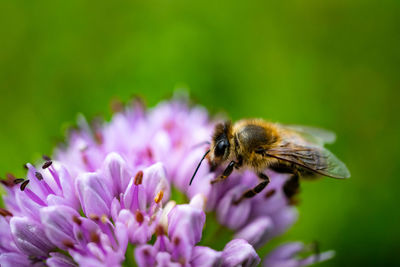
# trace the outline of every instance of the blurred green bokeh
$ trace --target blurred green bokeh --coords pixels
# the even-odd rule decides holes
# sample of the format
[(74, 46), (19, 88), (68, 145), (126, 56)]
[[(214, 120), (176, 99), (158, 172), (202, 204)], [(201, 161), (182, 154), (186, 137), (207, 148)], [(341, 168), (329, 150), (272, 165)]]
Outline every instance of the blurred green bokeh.
[(352, 173), (351, 180), (341, 181), (328, 178), (302, 184), (302, 190), (299, 221), (282, 240), (319, 241), (323, 250), (334, 249), (337, 253), (336, 258), (320, 266), (393, 266), (399, 263), (400, 239), (400, 214), (398, 206), (400, 184), (398, 155), (400, 131), (399, 123), (400, 47), (400, 2), (395, 0), (367, 1), (237, 1), (92, 1), (0, 1), (0, 148), (0, 175), (10, 172), (23, 176), (22, 164), (29, 161), (35, 162), (43, 152), (49, 154), (57, 141), (63, 138), (63, 125), (74, 123), (77, 113), (81, 112), (91, 118), (96, 115), (110, 116), (109, 102), (116, 97), (125, 101), (135, 94), (143, 96), (150, 107), (171, 95), (175, 87), (187, 87), (195, 101), (205, 106), (213, 113), (224, 111), (233, 119), (248, 117), (260, 117), (279, 122), (312, 125), (334, 130), (339, 138), (330, 149), (347, 164)]

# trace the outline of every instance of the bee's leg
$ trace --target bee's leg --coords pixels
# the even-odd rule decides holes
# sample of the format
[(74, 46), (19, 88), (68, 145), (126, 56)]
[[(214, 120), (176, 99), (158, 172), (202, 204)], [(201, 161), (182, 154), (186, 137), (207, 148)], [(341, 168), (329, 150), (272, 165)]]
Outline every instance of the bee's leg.
[(243, 199), (247, 198), (251, 198), (258, 194), (259, 193), (267, 186), (270, 181), (268, 176), (263, 173), (258, 173), (258, 177), (263, 180), (263, 181), (253, 188), (244, 192), (241, 197), (233, 202), (236, 205), (240, 203)]
[(239, 155), (237, 158), (237, 162), (236, 162), (234, 167), (236, 168), (234, 169), (240, 169), (238, 168), (242, 167), (243, 163), (243, 157)]
[(235, 161), (231, 161), (226, 168), (222, 174), (223, 175), (221, 175), (215, 179), (211, 181), (211, 184), (213, 184), (224, 180), (232, 173), (234, 168), (236, 164), (236, 162)]
[(283, 187), (283, 191), (288, 200), (294, 204), (296, 203), (294, 197), (299, 191), (300, 184), (299, 183), (299, 175), (296, 171), (285, 183)]

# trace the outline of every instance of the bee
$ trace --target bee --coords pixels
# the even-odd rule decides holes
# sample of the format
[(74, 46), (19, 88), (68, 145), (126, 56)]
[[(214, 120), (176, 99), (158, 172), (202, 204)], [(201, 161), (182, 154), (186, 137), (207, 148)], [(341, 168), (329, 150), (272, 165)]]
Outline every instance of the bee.
[(214, 130), (209, 150), (203, 155), (190, 181), (191, 184), (203, 160), (207, 157), (210, 164), (211, 171), (215, 171), (218, 167), (227, 162), (229, 162), (222, 174), (210, 182), (213, 184), (225, 180), (236, 169), (238, 170), (244, 168), (253, 170), (262, 181), (253, 188), (244, 192), (234, 203), (238, 204), (244, 199), (253, 197), (264, 189), (271, 179), (264, 173), (266, 167), (278, 172), (291, 173), (290, 177), (283, 186), (283, 192), (289, 200), (299, 191), (299, 178), (324, 176), (341, 179), (350, 177), (350, 173), (344, 163), (328, 150), (323, 145), (335, 142), (335, 134), (326, 130), (311, 127), (283, 125), (269, 122), (259, 119), (244, 119), (233, 124), (229, 121), (217, 124)]

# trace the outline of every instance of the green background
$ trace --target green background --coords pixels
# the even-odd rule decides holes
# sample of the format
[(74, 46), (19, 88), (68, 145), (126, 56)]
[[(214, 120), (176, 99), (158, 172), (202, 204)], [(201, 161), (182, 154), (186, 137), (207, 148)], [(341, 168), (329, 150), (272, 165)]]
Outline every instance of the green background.
[(333, 249), (337, 252), (336, 258), (320, 266), (392, 266), (399, 262), (400, 240), (400, 214), (398, 206), (400, 186), (398, 157), (400, 130), (398, 119), (400, 49), (400, 2), (393, 0), (368, 1), (364, 0), (348, 1), (172, 1), (66, 1), (14, 1), (2, 0), (0, 4), (0, 176), (9, 171), (22, 176), (22, 163), (37, 160), (42, 153), (50, 153), (57, 141), (63, 138), (65, 126), (74, 122), (77, 113), (81, 112), (91, 118), (96, 115), (110, 116), (110, 100), (116, 97), (126, 102), (134, 93), (143, 96), (150, 107), (172, 94), (174, 88), (187, 87), (194, 101), (205, 106), (213, 113), (224, 111), (233, 119), (248, 117), (259, 117), (285, 123), (312, 125), (334, 130), (338, 136), (337, 142), (329, 148), (348, 165), (353, 177), (345, 181), (324, 178), (316, 182), (303, 182), (300, 209), (300, 219), (283, 240), (320, 241), (322, 250)]

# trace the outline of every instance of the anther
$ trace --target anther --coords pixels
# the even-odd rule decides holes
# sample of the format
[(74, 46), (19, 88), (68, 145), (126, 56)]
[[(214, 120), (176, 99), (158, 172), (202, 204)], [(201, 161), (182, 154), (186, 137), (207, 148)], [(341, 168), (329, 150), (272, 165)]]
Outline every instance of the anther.
[(107, 215), (103, 214), (101, 217), (101, 222), (104, 224), (106, 224), (108, 220), (108, 219)]
[(3, 208), (0, 208), (0, 215), (4, 217), (9, 216), (13, 216), (13, 214), (9, 211)]
[(157, 194), (155, 198), (154, 199), (154, 200), (157, 204), (160, 203), (163, 197), (163, 190), (160, 190)]
[(100, 236), (95, 232), (91, 232), (90, 235), (90, 241), (95, 243), (99, 243), (100, 241)]
[(144, 222), (144, 217), (142, 213), (140, 211), (136, 211), (135, 216), (136, 221), (140, 224), (142, 224), (143, 220)]
[(112, 99), (110, 105), (111, 110), (113, 113), (122, 112), (124, 108), (124, 105), (122, 101), (118, 99)]
[(35, 175), (38, 180), (43, 180), (43, 177), (41, 173), (37, 172), (35, 172)]
[(270, 189), (272, 190), (267, 191), (265, 195), (265, 198), (269, 198), (273, 196), (276, 192), (276, 190), (274, 189)]
[(134, 179), (134, 184), (136, 185), (140, 185), (142, 183), (143, 175), (143, 171), (140, 170), (136, 175)]
[(46, 161), (42, 166), (42, 169), (45, 169), (51, 166), (52, 165), (52, 161), (50, 160)]
[(181, 240), (180, 239), (179, 237), (175, 237), (173, 241), (175, 246), (178, 246), (179, 245)]
[(47, 161), (51, 161), (51, 158), (50, 157), (46, 155), (42, 155), (42, 158)]
[(94, 214), (90, 214), (89, 217), (91, 219), (97, 221), (100, 219), (98, 215)]
[(29, 169), (27, 164), (25, 164), (24, 163), (23, 168), (28, 170)]
[(74, 248), (74, 243), (72, 241), (68, 240), (65, 240), (62, 242), (65, 247), (66, 245), (66, 247), (71, 249)]
[(150, 250), (145, 249), (144, 248), (143, 253), (145, 256), (150, 256), (151, 255), (149, 251)]
[(21, 184), (20, 189), (22, 191), (24, 191), (29, 182), (29, 180), (26, 180)]
[(9, 173), (6, 174), (7, 179), (11, 180), (15, 180), (16, 178), (13, 174)]
[(102, 133), (98, 131), (94, 133), (94, 137), (97, 144), (102, 144), (103, 142), (103, 138), (104, 140)]
[(155, 230), (156, 235), (159, 236), (164, 235), (164, 229), (162, 225), (157, 225), (156, 229)]
[(73, 216), (73, 220), (77, 225), (81, 225), (82, 223), (81, 219), (76, 216)]
[(83, 236), (82, 232), (78, 231), (80, 232), (77, 232), (77, 239), (79, 240), (83, 240)]
[(13, 182), (14, 184), (18, 184), (24, 181), (24, 179), (22, 178), (17, 178), (13, 180)]
[(14, 185), (13, 181), (7, 180), (2, 180), (4, 179), (0, 180), (0, 183), (4, 185), (6, 187), (12, 187)]

